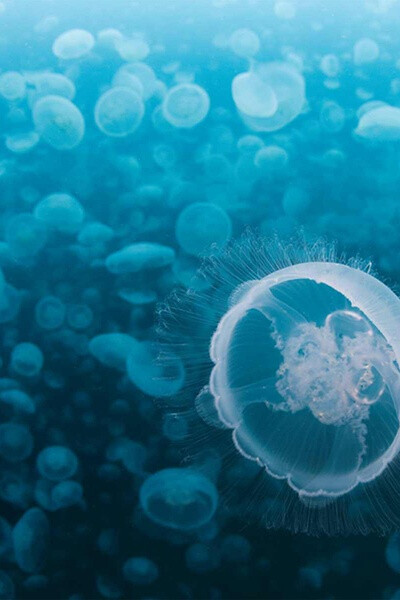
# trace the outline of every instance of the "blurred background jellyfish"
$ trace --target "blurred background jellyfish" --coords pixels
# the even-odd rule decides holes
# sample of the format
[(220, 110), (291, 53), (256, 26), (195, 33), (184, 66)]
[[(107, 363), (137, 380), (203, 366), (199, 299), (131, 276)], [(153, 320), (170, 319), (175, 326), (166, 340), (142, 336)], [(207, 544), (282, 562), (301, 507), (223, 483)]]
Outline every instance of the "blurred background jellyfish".
[[(398, 332), (400, 321), (400, 299), (370, 272), (370, 265), (355, 260), (339, 261), (333, 249), (318, 242), (311, 247), (301, 240), (284, 245), (247, 236), (206, 260), (203, 273), (213, 285), (205, 291), (189, 290), (171, 302), (161, 314), (165, 335), (177, 339), (182, 357), (193, 364), (193, 356), (199, 357), (197, 375), (188, 378), (188, 385), (199, 384), (201, 373), (208, 372), (209, 386), (196, 400), (197, 414), (214, 414), (213, 418), (202, 419), (211, 426), (216, 419), (227, 431), (238, 457), (254, 464), (263, 481), (263, 493), (258, 492), (257, 507), (266, 527), (281, 527), (312, 534), (353, 532), (384, 531), (400, 524), (400, 490), (396, 488), (399, 450), (400, 348)], [(182, 330), (178, 341), (176, 329), (179, 324), (192, 332), (186, 339)], [(193, 327), (197, 329), (197, 339), (193, 338)], [(203, 396), (208, 405), (202, 410)]]

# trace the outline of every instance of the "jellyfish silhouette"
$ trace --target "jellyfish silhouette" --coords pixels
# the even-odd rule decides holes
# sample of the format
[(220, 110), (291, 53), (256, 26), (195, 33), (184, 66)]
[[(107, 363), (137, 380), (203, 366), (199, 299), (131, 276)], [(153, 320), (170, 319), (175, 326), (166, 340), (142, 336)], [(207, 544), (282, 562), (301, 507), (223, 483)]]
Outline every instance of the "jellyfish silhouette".
[[(216, 421), (216, 436), (220, 439), (222, 426), (229, 439), (230, 449), (241, 464), (234, 472), (228, 463), (220, 478), (229, 486), (235, 480), (242, 514), (244, 504), (267, 526), (312, 534), (329, 534), (383, 532), (400, 526), (399, 452), (400, 448), (399, 406), (400, 400), (400, 299), (371, 272), (371, 264), (357, 259), (346, 260), (336, 255), (335, 248), (319, 241), (311, 246), (299, 238), (284, 245), (277, 240), (267, 242), (249, 235), (208, 259), (201, 273), (210, 284), (205, 292), (192, 289), (177, 293), (160, 311), (162, 330), (169, 343), (179, 349), (187, 371), (186, 398), (193, 396), (193, 387), (200, 392), (195, 402), (197, 414), (210, 413), (201, 425), (209, 428)], [(245, 481), (257, 483), (253, 494), (246, 492)], [(199, 411), (203, 396), (208, 405)]]

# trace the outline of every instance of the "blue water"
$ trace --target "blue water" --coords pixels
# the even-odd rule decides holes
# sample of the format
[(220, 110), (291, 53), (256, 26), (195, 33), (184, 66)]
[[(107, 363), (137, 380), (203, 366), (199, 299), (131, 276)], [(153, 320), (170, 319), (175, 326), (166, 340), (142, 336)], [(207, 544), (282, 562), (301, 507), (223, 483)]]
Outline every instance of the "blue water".
[(0, 599), (157, 598), (161, 599), (372, 598), (400, 598), (399, 376), (400, 288), (400, 121), (400, 0), (101, 0), (0, 0)]

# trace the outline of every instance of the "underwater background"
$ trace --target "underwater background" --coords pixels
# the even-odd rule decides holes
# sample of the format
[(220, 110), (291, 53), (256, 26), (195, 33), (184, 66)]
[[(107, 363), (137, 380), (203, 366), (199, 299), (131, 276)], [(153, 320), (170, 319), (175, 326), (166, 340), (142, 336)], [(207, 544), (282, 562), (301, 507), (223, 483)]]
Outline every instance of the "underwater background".
[(375, 273), (396, 292), (400, 287), (400, 1), (391, 0), (1, 0), (0, 15), (0, 598), (88, 600), (94, 598), (236, 599), (255, 598), (400, 598), (400, 535), (311, 536), (270, 528), (256, 514), (259, 478), (251, 463), (230, 455), (209, 399), (197, 396), (207, 381), (183, 388), (192, 364), (170, 353), (165, 378), (157, 362), (160, 315), (175, 290), (200, 290), (207, 285), (197, 271), (205, 255), (218, 254), (232, 240), (248, 240), (252, 235), (281, 240), (279, 244), (313, 243), (320, 238), (337, 245), (337, 252), (371, 261)]

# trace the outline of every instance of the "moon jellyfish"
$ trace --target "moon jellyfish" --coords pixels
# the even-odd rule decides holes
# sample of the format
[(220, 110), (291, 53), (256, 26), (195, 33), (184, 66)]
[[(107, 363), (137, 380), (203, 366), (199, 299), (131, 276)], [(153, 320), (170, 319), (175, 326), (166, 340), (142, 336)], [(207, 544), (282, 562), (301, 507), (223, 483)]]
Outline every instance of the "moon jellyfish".
[(12, 536), (15, 559), (18, 566), (21, 570), (27, 573), (35, 573), (41, 570), (45, 562), (48, 548), (50, 528), (46, 514), (40, 508), (31, 508), (25, 512), (15, 526), (12, 532)]
[(41, 251), (46, 243), (46, 231), (44, 225), (29, 213), (20, 213), (15, 215), (7, 222), (5, 230), (5, 240), (13, 257), (18, 260), (29, 260)]
[(33, 377), (39, 374), (42, 368), (44, 360), (43, 353), (37, 345), (27, 342), (22, 342), (14, 347), (11, 356), (11, 367), (14, 372), (25, 377)]
[(382, 105), (367, 111), (360, 117), (358, 125), (354, 133), (361, 138), (378, 142), (395, 141), (400, 140), (400, 108), (387, 105)]
[(207, 385), (219, 420), (232, 438), (231, 448), (239, 460), (251, 461), (264, 478), (264, 497), (260, 497), (254, 510), (268, 527), (281, 527), (308, 533), (327, 533), (383, 531), (400, 525), (399, 465), (400, 435), (399, 411), (400, 395), (400, 347), (398, 336), (400, 321), (400, 299), (370, 272), (370, 265), (354, 260), (339, 262), (333, 249), (319, 242), (310, 247), (300, 239), (282, 246), (278, 241), (266, 242), (249, 236), (206, 260), (203, 270), (212, 284), (211, 289), (183, 291), (160, 311), (164, 334), (192, 367), (187, 385)]
[(53, 95), (49, 95), (41, 98), (35, 103), (32, 113), (33, 121), (37, 131), (43, 140), (52, 147), (58, 150), (69, 150), (78, 146), (83, 138), (85, 131), (85, 123), (81, 112), (71, 101), (64, 97)]
[(53, 44), (52, 49), (55, 56), (61, 59), (68, 60), (79, 58), (89, 53), (94, 46), (95, 40), (92, 34), (86, 30), (78, 29), (72, 29), (63, 33), (57, 37)]
[(175, 257), (175, 252), (172, 248), (157, 243), (145, 242), (138, 242), (124, 247), (108, 256), (105, 263), (107, 268), (111, 273), (116, 274), (135, 273), (146, 270), (157, 269), (161, 267), (166, 266), (172, 263)]
[(239, 56), (245, 58), (250, 58), (254, 56), (259, 51), (260, 47), (260, 41), (258, 35), (253, 31), (249, 29), (242, 28), (234, 31), (231, 35), (229, 40), (229, 44), (234, 53)]
[(58, 483), (54, 486), (51, 492), (51, 503), (55, 510), (66, 508), (79, 504), (83, 498), (83, 489), (80, 483), (70, 480), (66, 480)]
[(75, 97), (76, 91), (75, 84), (67, 77), (59, 73), (47, 72), (35, 72), (26, 74), (26, 78), (29, 84), (28, 94), (28, 101), (31, 108), (39, 98), (50, 95), (61, 96), (71, 101)]
[(35, 318), (36, 322), (42, 329), (50, 331), (59, 328), (65, 320), (66, 310), (64, 303), (57, 297), (48, 295), (41, 298), (35, 306)]
[(68, 234), (76, 233), (80, 228), (84, 219), (85, 212), (79, 201), (72, 195), (64, 193), (54, 193), (43, 198), (36, 206), (34, 212), (35, 217), (51, 229)]
[(67, 447), (63, 446), (48, 446), (39, 453), (36, 463), (39, 474), (44, 478), (54, 482), (60, 482), (74, 476), (78, 467), (78, 460), (74, 452)]
[(24, 77), (20, 73), (12, 71), (8, 71), (0, 74), (0, 96), (9, 101), (16, 101), (20, 100), (24, 98), (26, 93), (26, 83)]
[(151, 342), (138, 342), (133, 347), (127, 357), (126, 365), (128, 377), (135, 386), (145, 393), (157, 397), (167, 397), (172, 396), (178, 392), (183, 386), (185, 375), (184, 366), (179, 356), (172, 352)]
[(233, 99), (245, 124), (254, 131), (270, 132), (279, 130), (295, 119), (302, 112), (305, 102), (305, 81), (301, 73), (290, 63), (281, 62), (257, 63), (250, 72), (238, 74), (232, 82), (232, 93)]
[(123, 569), (123, 573), (124, 579), (130, 583), (137, 585), (148, 585), (156, 581), (159, 575), (159, 571), (157, 565), (151, 560), (145, 557), (131, 557), (124, 562)]
[(374, 62), (379, 56), (379, 47), (377, 43), (373, 40), (369, 38), (363, 38), (357, 41), (353, 49), (353, 56), (355, 65), (360, 66), (369, 63)]
[(132, 133), (138, 128), (142, 121), (145, 112), (143, 101), (137, 92), (127, 87), (114, 87), (109, 90), (100, 96), (95, 107), (95, 121), (99, 129), (105, 134), (112, 137), (124, 137)]
[(162, 106), (162, 112), (165, 120), (173, 126), (179, 128), (191, 128), (202, 122), (206, 117), (209, 111), (210, 105), (210, 100), (208, 94), (203, 88), (196, 84), (188, 83), (182, 83), (170, 89), (164, 99)]
[(211, 252), (214, 247), (222, 248), (231, 237), (232, 227), (230, 218), (226, 212), (218, 206), (211, 203), (199, 202), (191, 204), (182, 210), (178, 218), (176, 224), (175, 232), (177, 241), (183, 250), (189, 254), (194, 255), (203, 255)]
[(191, 468), (169, 468), (157, 472), (146, 479), (142, 485), (139, 496), (141, 506), (147, 517), (159, 525), (177, 530), (188, 531), (198, 528), (210, 521), (216, 510), (218, 502), (218, 493), (213, 483), (201, 473)]
[(0, 424), (0, 456), (8, 462), (17, 463), (22, 461), (29, 457), (33, 449), (33, 437), (28, 428), (18, 423), (9, 422)]

